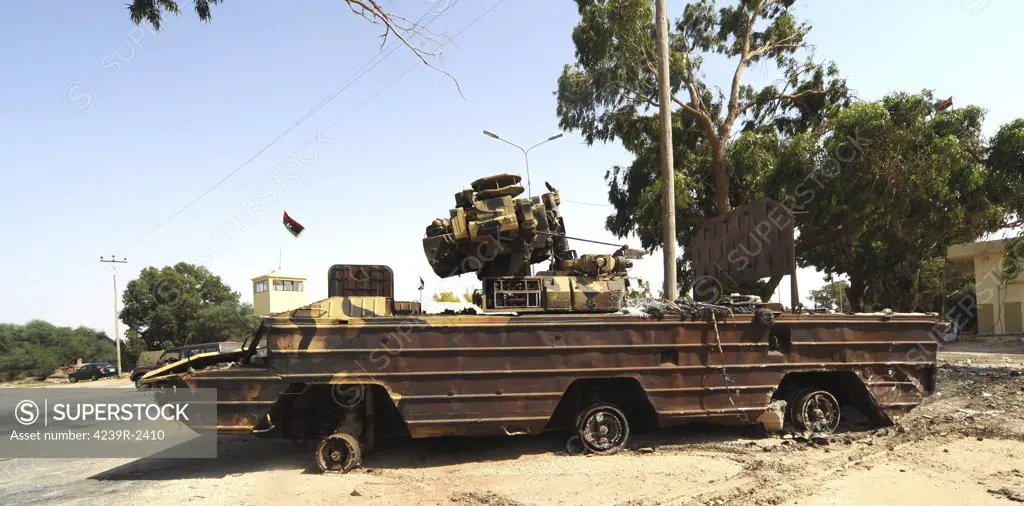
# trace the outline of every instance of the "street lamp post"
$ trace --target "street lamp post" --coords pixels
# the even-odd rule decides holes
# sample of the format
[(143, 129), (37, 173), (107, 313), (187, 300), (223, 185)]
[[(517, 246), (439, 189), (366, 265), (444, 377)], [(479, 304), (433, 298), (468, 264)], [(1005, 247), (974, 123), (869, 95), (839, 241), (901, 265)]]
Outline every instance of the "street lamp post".
[(520, 150), (524, 156), (527, 179), (527, 186), (528, 196), (532, 198), (532, 189), (528, 157), (529, 151), (541, 145), (559, 138), (564, 135), (561, 133), (557, 133), (538, 143), (524, 149), (524, 148), (501, 137), (497, 134), (491, 131), (484, 129), (483, 134), (506, 143)]
[(105, 263), (111, 266), (113, 273), (114, 299), (114, 322), (115, 344), (117, 359), (117, 375), (120, 379), (122, 373), (121, 364), (121, 359), (120, 344), (121, 338), (119, 321), (118, 302), (117, 269), (117, 264), (127, 264), (126, 257), (119, 260), (113, 254), (108, 260), (101, 256), (100, 262)]

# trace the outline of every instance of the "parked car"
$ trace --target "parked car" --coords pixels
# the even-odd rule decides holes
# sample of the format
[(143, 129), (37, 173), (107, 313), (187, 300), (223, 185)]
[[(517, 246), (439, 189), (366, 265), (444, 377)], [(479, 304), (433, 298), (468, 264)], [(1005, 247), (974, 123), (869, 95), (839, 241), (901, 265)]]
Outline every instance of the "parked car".
[(163, 366), (201, 353), (237, 351), (241, 349), (241, 343), (237, 342), (225, 341), (227, 342), (217, 342), (186, 345), (167, 349), (160, 356), (155, 363), (147, 365), (139, 366), (132, 370), (130, 378), (137, 388), (141, 388), (141, 378), (147, 373)]
[(90, 379), (94, 381), (104, 377), (115, 376), (117, 373), (116, 367), (112, 364), (108, 363), (87, 363), (82, 366), (68, 375), (68, 378), (71, 383), (86, 379)]

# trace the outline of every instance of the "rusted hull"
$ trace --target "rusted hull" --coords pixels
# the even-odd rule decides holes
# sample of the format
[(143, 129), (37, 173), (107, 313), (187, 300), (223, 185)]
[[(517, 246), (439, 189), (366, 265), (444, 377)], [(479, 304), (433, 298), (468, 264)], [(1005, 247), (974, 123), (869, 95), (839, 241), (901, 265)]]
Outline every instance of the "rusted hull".
[(935, 319), (922, 316), (779, 315), (772, 329), (756, 322), (751, 315), (739, 315), (715, 326), (711, 323), (646, 319), (622, 315), (542, 315), (534, 316), (470, 316), (328, 320), (269, 319), (265, 322), (268, 351), (265, 365), (200, 370), (180, 376), (189, 386), (219, 388), (219, 432), (248, 433), (264, 425), (270, 410), (290, 385), (337, 384), (375, 384), (386, 389), (413, 437), (472, 434), (537, 433), (543, 431), (567, 389), (577, 380), (592, 378), (635, 378), (654, 407), (661, 427), (699, 420), (728, 424), (752, 423), (766, 408), (776, 388), (788, 373), (823, 371), (849, 371), (864, 383), (878, 407), (893, 419), (919, 403), (934, 390), (936, 341), (929, 335)]

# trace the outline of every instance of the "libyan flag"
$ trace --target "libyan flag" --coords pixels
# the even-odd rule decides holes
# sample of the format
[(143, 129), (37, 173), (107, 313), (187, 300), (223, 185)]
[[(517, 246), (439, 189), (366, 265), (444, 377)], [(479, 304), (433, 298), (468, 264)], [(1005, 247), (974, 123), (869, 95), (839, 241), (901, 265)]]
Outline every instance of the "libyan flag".
[(304, 228), (301, 224), (289, 216), (287, 212), (284, 212), (283, 217), (283, 223), (286, 229), (296, 238), (300, 235)]
[(419, 286), (418, 290), (423, 290), (425, 285), (424, 286), (424, 281), (421, 275), (419, 278)]

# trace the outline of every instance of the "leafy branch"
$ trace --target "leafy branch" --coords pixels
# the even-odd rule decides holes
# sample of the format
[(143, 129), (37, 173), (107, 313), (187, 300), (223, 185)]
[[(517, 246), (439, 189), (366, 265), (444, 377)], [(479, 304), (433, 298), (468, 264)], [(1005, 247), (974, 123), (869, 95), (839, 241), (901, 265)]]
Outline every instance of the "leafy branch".
[[(378, 0), (344, 0), (353, 13), (367, 21), (384, 27), (384, 32), (381, 36), (382, 49), (390, 36), (394, 36), (424, 64), (430, 68), (445, 75), (452, 80), (461, 96), (462, 91), (458, 81), (449, 73), (430, 62), (428, 58), (438, 57), (440, 53), (428, 51), (410, 41), (413, 36), (420, 35), (427, 28), (418, 22), (411, 21), (383, 8)], [(147, 21), (157, 32), (161, 29), (165, 13), (180, 15), (180, 8), (177, 0), (132, 0), (128, 7), (131, 19), (136, 25)], [(212, 19), (211, 6), (220, 4), (224, 0), (193, 0), (194, 10), (201, 21), (208, 22)]]

